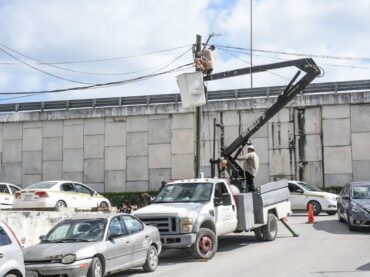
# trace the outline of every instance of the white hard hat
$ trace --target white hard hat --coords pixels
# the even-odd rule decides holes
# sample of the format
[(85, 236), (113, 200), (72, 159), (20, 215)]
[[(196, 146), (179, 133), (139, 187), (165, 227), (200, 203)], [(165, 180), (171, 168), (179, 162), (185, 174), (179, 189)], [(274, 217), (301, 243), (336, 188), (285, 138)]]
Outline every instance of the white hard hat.
[(255, 147), (252, 145), (248, 145), (247, 149), (250, 149), (255, 150)]

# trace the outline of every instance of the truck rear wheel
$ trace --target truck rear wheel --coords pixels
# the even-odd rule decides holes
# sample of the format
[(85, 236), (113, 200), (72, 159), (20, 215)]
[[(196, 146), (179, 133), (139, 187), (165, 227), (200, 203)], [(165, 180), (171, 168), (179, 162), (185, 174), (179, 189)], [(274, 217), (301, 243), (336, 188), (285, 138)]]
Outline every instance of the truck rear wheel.
[(272, 241), (276, 238), (278, 230), (278, 222), (277, 218), (274, 214), (270, 213), (269, 212), (267, 220), (267, 224), (261, 227), (262, 233), (263, 233), (263, 237), (265, 241)]
[(215, 234), (212, 230), (206, 228), (202, 228), (198, 230), (197, 236), (194, 244), (191, 248), (191, 252), (194, 257), (198, 259), (211, 259), (215, 254), (217, 250), (218, 246), (218, 242), (217, 238)]

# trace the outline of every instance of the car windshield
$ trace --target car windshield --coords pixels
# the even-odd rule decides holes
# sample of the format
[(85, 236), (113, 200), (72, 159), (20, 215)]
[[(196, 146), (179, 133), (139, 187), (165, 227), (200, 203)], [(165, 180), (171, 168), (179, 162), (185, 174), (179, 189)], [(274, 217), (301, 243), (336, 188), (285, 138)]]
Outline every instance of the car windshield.
[(56, 242), (60, 243), (69, 242), (91, 242), (100, 241), (103, 239), (105, 227), (107, 221), (104, 219), (83, 219), (81, 220), (67, 220), (62, 222), (56, 226), (42, 239), (42, 243)]
[(363, 186), (354, 186), (352, 189), (352, 198), (355, 199), (370, 199), (370, 185), (365, 185)]
[(54, 186), (57, 182), (39, 182), (41, 183), (36, 183), (31, 185), (26, 188), (27, 189), (48, 189)]
[(314, 185), (302, 182), (298, 182), (299, 185), (303, 186), (306, 190), (311, 191), (321, 192), (323, 191)]
[(174, 184), (169, 184), (165, 186), (155, 199), (153, 203), (163, 203), (184, 202), (204, 202), (209, 201), (211, 196), (212, 190), (212, 183), (178, 183)]

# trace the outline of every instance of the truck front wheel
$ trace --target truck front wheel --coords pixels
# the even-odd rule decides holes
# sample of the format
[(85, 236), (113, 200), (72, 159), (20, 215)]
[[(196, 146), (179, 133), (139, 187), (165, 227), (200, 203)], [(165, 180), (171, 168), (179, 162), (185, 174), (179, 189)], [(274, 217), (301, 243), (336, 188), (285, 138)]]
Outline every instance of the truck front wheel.
[(263, 233), (263, 237), (265, 241), (272, 241), (276, 238), (278, 230), (278, 222), (277, 218), (274, 214), (270, 213), (269, 212), (267, 220), (267, 224), (261, 227), (262, 233)]
[(202, 228), (198, 231), (194, 245), (191, 248), (191, 252), (194, 257), (198, 259), (211, 259), (215, 254), (217, 250), (218, 246), (218, 242), (217, 238), (215, 234), (212, 230), (206, 228)]

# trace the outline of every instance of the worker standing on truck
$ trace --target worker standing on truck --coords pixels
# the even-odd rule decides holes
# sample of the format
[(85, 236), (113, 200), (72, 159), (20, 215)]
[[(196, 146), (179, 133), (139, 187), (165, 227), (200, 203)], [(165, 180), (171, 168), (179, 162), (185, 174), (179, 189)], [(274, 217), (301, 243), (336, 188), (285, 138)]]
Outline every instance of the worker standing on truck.
[(255, 151), (255, 149), (253, 145), (248, 145), (247, 150), (247, 154), (241, 156), (238, 160), (244, 160), (243, 169), (245, 171), (246, 179), (246, 187), (247, 191), (255, 192), (256, 188), (254, 184), (254, 178), (257, 174), (259, 167), (259, 158)]
[(214, 68), (216, 59), (214, 54), (215, 46), (211, 45), (208, 49), (205, 49), (197, 53), (196, 52), (196, 57), (194, 60), (197, 70), (202, 71), (206, 75), (211, 74)]

